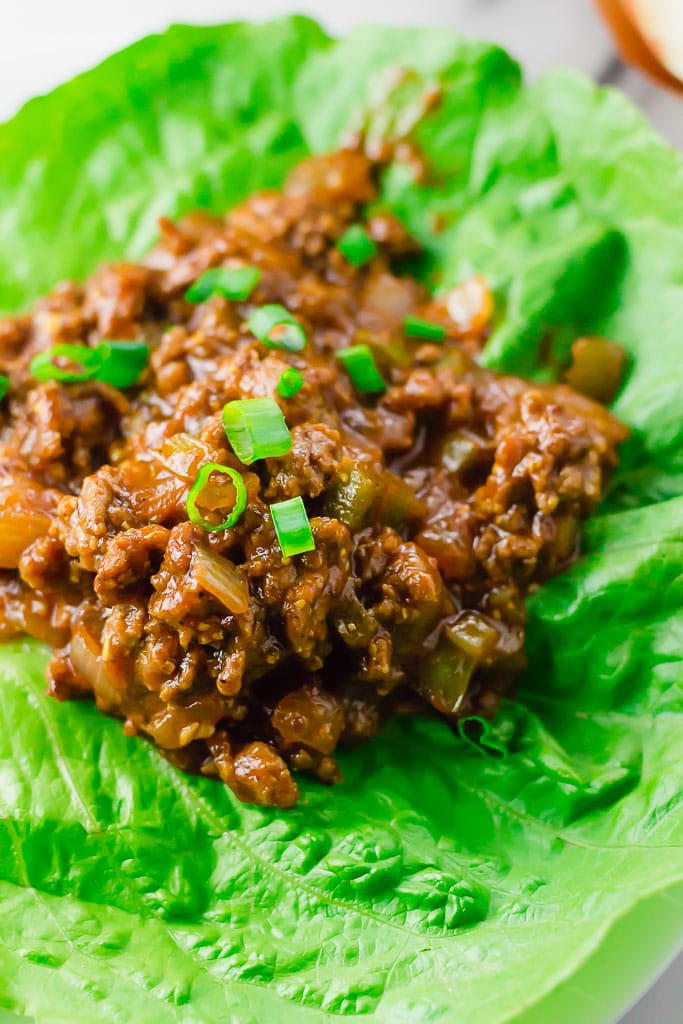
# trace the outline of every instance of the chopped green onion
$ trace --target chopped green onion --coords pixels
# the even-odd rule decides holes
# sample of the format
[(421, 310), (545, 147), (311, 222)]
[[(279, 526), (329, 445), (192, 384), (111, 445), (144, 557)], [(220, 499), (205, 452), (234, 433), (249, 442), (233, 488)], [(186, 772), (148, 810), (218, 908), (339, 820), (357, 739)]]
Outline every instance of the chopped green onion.
[(257, 267), (251, 266), (232, 267), (218, 267), (209, 269), (196, 280), (187, 291), (185, 296), (188, 301), (200, 304), (216, 294), (235, 301), (243, 301), (248, 298), (260, 279), (261, 273)]
[(337, 249), (353, 267), (359, 267), (367, 263), (377, 255), (378, 250), (376, 245), (362, 225), (354, 224), (347, 229), (337, 243)]
[(336, 351), (336, 356), (343, 366), (357, 391), (367, 393), (379, 393), (386, 390), (386, 384), (377, 367), (370, 348), (364, 344), (360, 344)]
[[(53, 380), (65, 383), (89, 380), (97, 376), (102, 364), (102, 356), (97, 350), (83, 345), (73, 344), (59, 344), (35, 356), (30, 362), (29, 371), (35, 379), (42, 382)], [(64, 369), (54, 361), (60, 359), (82, 369)]]
[(406, 336), (436, 341), (441, 341), (445, 339), (446, 335), (446, 330), (443, 326), (418, 317), (411, 316), (407, 316), (404, 321), (404, 329)]
[(302, 497), (299, 496), (288, 500), (271, 505), (270, 509), (279, 544), (284, 558), (288, 558), (301, 553), (315, 549), (315, 543)]
[[(31, 361), (29, 369), (35, 379), (42, 382), (54, 380), (64, 383), (72, 383), (95, 379), (111, 384), (118, 388), (130, 387), (137, 382), (149, 359), (150, 349), (146, 343), (135, 340), (127, 341), (108, 340), (100, 342), (95, 348), (74, 344), (59, 344), (35, 356)], [(56, 360), (62, 360), (82, 369), (65, 369)]]
[(291, 367), (284, 371), (276, 387), (276, 391), (279, 396), (286, 399), (291, 397), (298, 393), (304, 385), (304, 381), (302, 375), (296, 368)]
[(102, 364), (96, 375), (96, 379), (110, 384), (118, 388), (126, 388), (134, 386), (149, 362), (150, 348), (146, 343), (138, 340), (107, 340), (99, 343), (95, 350), (101, 356)]
[(280, 407), (273, 398), (265, 397), (230, 401), (224, 406), (222, 418), (227, 437), (238, 459), (245, 464), (250, 464), (259, 459), (284, 455), (291, 451), (292, 441), (291, 436)]
[(284, 306), (277, 304), (267, 304), (255, 311), (248, 319), (247, 326), (254, 336), (270, 347), (283, 349), (293, 352), (301, 351), (305, 347), (306, 341), (306, 335), (300, 324)]
[[(208, 463), (201, 467), (197, 477), (188, 494), (186, 505), (187, 514), (190, 521), (208, 531), (224, 530), (235, 525), (246, 508), (247, 502), (247, 489), (241, 474), (230, 467), (214, 463)], [(223, 474), (229, 477), (235, 489), (235, 500), (232, 510), (225, 520), (219, 524), (214, 524), (205, 519), (197, 507), (197, 503), (208, 482), (210, 475), (215, 472)]]
[(4, 375), (0, 374), (0, 401), (2, 401), (9, 392), (10, 388), (10, 381), (8, 377)]

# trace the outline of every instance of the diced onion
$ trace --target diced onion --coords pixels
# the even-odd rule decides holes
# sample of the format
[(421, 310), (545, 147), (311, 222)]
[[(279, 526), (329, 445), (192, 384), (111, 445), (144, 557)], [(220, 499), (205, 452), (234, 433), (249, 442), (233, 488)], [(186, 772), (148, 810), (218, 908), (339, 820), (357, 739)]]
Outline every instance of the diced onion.
[(249, 606), (249, 588), (247, 579), (243, 571), (229, 560), (202, 545), (198, 545), (194, 557), (193, 568), (195, 576), (201, 587), (209, 593), (234, 614), (241, 614), (247, 611)]
[(70, 648), (70, 656), (75, 669), (85, 682), (91, 686), (97, 699), (97, 705), (101, 710), (110, 711), (120, 707), (125, 685), (120, 669), (114, 662), (108, 662), (104, 660), (100, 643), (96, 640), (82, 622), (73, 631)]
[(48, 533), (51, 523), (50, 517), (44, 512), (21, 509), (3, 508), (0, 514), (1, 521), (0, 536), (0, 569), (16, 569), (22, 554), (27, 547), (36, 540)]

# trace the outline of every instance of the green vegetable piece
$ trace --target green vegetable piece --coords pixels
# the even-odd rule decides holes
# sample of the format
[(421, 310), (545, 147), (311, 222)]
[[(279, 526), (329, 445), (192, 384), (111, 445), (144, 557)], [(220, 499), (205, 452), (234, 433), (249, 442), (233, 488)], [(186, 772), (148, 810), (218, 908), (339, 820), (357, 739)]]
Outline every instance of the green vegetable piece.
[(365, 466), (356, 466), (346, 474), (337, 476), (326, 497), (325, 510), (326, 515), (343, 523), (351, 530), (361, 529), (367, 522), (373, 505), (377, 499), (379, 486), (377, 475)]
[(224, 406), (222, 417), (224, 428), (228, 439), (236, 455), (241, 462), (248, 465), (259, 459), (285, 455), (291, 450), (292, 442), (290, 433), (281, 410), (276, 401), (269, 397), (230, 401)]
[(138, 381), (148, 364), (150, 355), (150, 347), (144, 342), (137, 340), (106, 340), (98, 344), (95, 350), (101, 358), (101, 365), (96, 374), (97, 379), (122, 389), (134, 386)]
[[(29, 367), (30, 374), (37, 380), (43, 382), (53, 380), (63, 383), (72, 383), (85, 381), (96, 377), (102, 366), (102, 354), (96, 349), (77, 344), (58, 344), (32, 358)], [(60, 365), (60, 361), (67, 363), (67, 368)]]
[(354, 224), (348, 228), (337, 242), (337, 248), (349, 264), (355, 267), (361, 267), (374, 258), (378, 252), (377, 246), (361, 224)]
[(279, 396), (285, 399), (292, 397), (300, 391), (304, 385), (304, 380), (301, 374), (296, 368), (291, 367), (284, 371), (276, 387), (276, 391)]
[(386, 384), (377, 367), (370, 348), (364, 344), (360, 344), (336, 351), (336, 357), (342, 364), (356, 390), (361, 393), (380, 393), (386, 390)]
[(10, 381), (8, 377), (0, 373), (0, 400), (1, 402), (10, 391)]
[(508, 752), (504, 742), (498, 738), (490, 722), (479, 716), (468, 716), (459, 719), (457, 725), (459, 736), (465, 743), (481, 754), (496, 759), (503, 759)]
[(599, 337), (584, 337), (576, 340), (571, 348), (572, 362), (566, 374), (566, 382), (576, 390), (604, 404), (609, 404), (614, 398), (620, 387), (624, 373), (626, 354), (623, 348), (615, 342)]
[(300, 324), (284, 306), (277, 304), (267, 304), (256, 310), (248, 319), (247, 325), (252, 334), (269, 347), (282, 349), (292, 352), (299, 352), (305, 347), (307, 339), (305, 332)]
[(427, 509), (425, 502), (417, 496), (409, 484), (403, 478), (386, 469), (379, 480), (379, 493), (377, 502), (373, 511), (373, 517), (376, 521), (393, 527), (400, 530), (404, 528), (407, 523), (420, 519), (425, 516)]
[[(127, 341), (105, 340), (93, 348), (81, 345), (60, 344), (34, 357), (30, 364), (30, 372), (39, 381), (55, 380), (64, 383), (72, 383), (96, 379), (119, 388), (126, 388), (135, 384), (149, 361), (150, 348), (146, 343), (135, 340)], [(59, 365), (62, 361), (82, 369), (73, 369)]]
[[(248, 493), (244, 480), (241, 474), (233, 468), (215, 463), (208, 463), (201, 467), (197, 477), (188, 494), (186, 502), (186, 510), (190, 521), (208, 531), (218, 531), (234, 526), (238, 521), (247, 506)], [(215, 524), (205, 518), (198, 508), (198, 504), (213, 472), (228, 476), (235, 489), (235, 500), (231, 511), (223, 522)]]
[(283, 557), (287, 558), (315, 549), (315, 543), (303, 500), (300, 496), (270, 506), (273, 522), (282, 552)]
[(240, 267), (217, 267), (209, 269), (196, 280), (187, 291), (185, 296), (188, 301), (195, 303), (201, 303), (216, 295), (235, 301), (245, 301), (251, 294), (261, 276), (260, 270), (253, 266), (244, 266)]
[(413, 316), (407, 316), (404, 321), (404, 329), (406, 336), (414, 338), (436, 341), (443, 341), (446, 337), (446, 329), (441, 325)]
[(456, 714), (464, 702), (472, 675), (476, 664), (452, 645), (447, 637), (442, 636), (434, 650), (422, 661), (418, 684), (418, 688), (425, 698), (442, 713), (448, 715)]

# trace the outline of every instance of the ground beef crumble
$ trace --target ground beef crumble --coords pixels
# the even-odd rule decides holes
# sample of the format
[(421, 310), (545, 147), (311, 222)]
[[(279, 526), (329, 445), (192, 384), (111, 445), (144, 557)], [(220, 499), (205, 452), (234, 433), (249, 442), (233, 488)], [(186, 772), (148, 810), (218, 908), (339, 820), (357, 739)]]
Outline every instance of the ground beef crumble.
[[(333, 754), (338, 745), (365, 741), (391, 713), (434, 709), (445, 716), (492, 712), (523, 664), (525, 598), (530, 588), (566, 567), (576, 556), (580, 524), (595, 509), (625, 430), (603, 407), (562, 385), (540, 385), (483, 370), (475, 362), (489, 332), (493, 299), (479, 276), (437, 299), (397, 269), (416, 246), (393, 216), (363, 212), (375, 195), (375, 168), (361, 153), (349, 150), (305, 162), (280, 192), (255, 196), (223, 219), (197, 213), (175, 224), (162, 219), (160, 243), (143, 265), (105, 266), (83, 285), (62, 284), (25, 316), (0, 321), (0, 369), (13, 385), (0, 410), (0, 636), (32, 634), (56, 648), (49, 667), (49, 691), (60, 699), (92, 695), (102, 711), (124, 718), (127, 733), (150, 736), (180, 767), (221, 778), (244, 801), (290, 807), (299, 797), (291, 769), (311, 772), (327, 783), (341, 778)], [(31, 357), (57, 343), (94, 345), (104, 339), (145, 339), (153, 352), (139, 386), (124, 391), (97, 381), (36, 383), (28, 370)], [(290, 399), (278, 399), (293, 438), (290, 454), (244, 468), (230, 449), (220, 412), (232, 399), (270, 396), (289, 365), (301, 371), (305, 386)], [(189, 521), (184, 503), (198, 469), (210, 461), (242, 471), (250, 502), (236, 526), (209, 533)], [(255, 306), (283, 303), (304, 326), (309, 342), (300, 354), (270, 349), (250, 335), (245, 322)], [(262, 279), (244, 303), (214, 297), (196, 305), (184, 298), (187, 287), (209, 267), (257, 265)], [(278, 545), (269, 505), (299, 495), (304, 497), (316, 545), (313, 551), (285, 560)], [(379, 398), (358, 394), (334, 354), (339, 348), (369, 343), (389, 387)], [(363, 220), (379, 254), (363, 267), (352, 267), (335, 246), (345, 229)], [(446, 329), (444, 344), (405, 338), (406, 314), (426, 319)], [(236, 596), (229, 607), (210, 583), (215, 572), (227, 574)]]

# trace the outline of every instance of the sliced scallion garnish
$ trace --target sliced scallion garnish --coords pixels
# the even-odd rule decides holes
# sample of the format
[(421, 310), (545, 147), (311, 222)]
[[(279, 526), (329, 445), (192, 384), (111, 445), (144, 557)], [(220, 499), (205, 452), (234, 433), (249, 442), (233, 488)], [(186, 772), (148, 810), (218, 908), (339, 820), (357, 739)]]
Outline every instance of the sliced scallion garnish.
[(222, 417), (226, 435), (236, 455), (241, 462), (248, 465), (259, 459), (284, 455), (290, 451), (292, 444), (291, 436), (280, 407), (272, 397), (234, 400), (224, 406)]
[(302, 351), (306, 344), (306, 335), (300, 324), (284, 306), (277, 304), (267, 304), (256, 310), (248, 319), (247, 325), (252, 334), (269, 347), (282, 349), (292, 352)]
[[(242, 475), (234, 469), (217, 463), (208, 463), (201, 467), (196, 479), (189, 492), (186, 502), (186, 510), (190, 521), (208, 531), (214, 531), (223, 530), (235, 525), (246, 508), (248, 494)], [(218, 473), (228, 476), (235, 490), (235, 501), (229, 514), (223, 522), (215, 524), (206, 519), (204, 515), (198, 510), (198, 502), (206, 488), (213, 473)]]
[(299, 496), (270, 506), (273, 522), (283, 557), (287, 558), (314, 549), (315, 543), (302, 497)]
[(146, 343), (138, 340), (107, 340), (99, 343), (95, 350), (100, 356), (102, 361), (95, 378), (119, 388), (126, 388), (134, 386), (149, 362), (150, 348)]
[(286, 399), (291, 397), (298, 393), (304, 385), (304, 381), (302, 375), (296, 368), (291, 367), (284, 371), (276, 387), (276, 391), (279, 396)]
[[(102, 356), (97, 350), (84, 345), (74, 344), (58, 344), (32, 358), (29, 367), (30, 374), (37, 380), (43, 382), (54, 380), (64, 383), (79, 382), (95, 378), (102, 365)], [(57, 360), (67, 363), (67, 367), (60, 365)]]
[(188, 301), (195, 303), (204, 302), (216, 294), (234, 301), (243, 301), (247, 299), (260, 279), (261, 275), (260, 270), (253, 266), (243, 266), (241, 267), (217, 267), (209, 269), (196, 280), (187, 291), (185, 296)]
[(132, 387), (137, 382), (149, 359), (150, 349), (146, 343), (138, 340), (104, 340), (93, 348), (76, 344), (58, 344), (34, 357), (31, 361), (29, 371), (35, 379), (42, 382), (53, 380), (63, 383), (74, 383), (95, 379), (108, 383), (118, 388)]
[(354, 224), (348, 228), (337, 242), (337, 248), (351, 266), (358, 267), (363, 266), (377, 255), (378, 251), (376, 244), (361, 224)]
[(407, 337), (417, 338), (435, 341), (441, 341), (445, 339), (446, 335), (446, 330), (442, 325), (414, 316), (406, 316), (404, 322), (404, 330)]
[(356, 390), (362, 393), (379, 393), (386, 390), (386, 384), (377, 367), (370, 348), (365, 343), (346, 348), (336, 351), (336, 357), (342, 364)]

